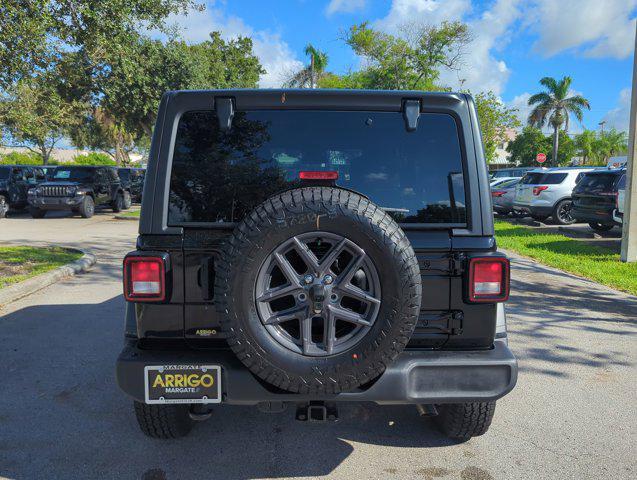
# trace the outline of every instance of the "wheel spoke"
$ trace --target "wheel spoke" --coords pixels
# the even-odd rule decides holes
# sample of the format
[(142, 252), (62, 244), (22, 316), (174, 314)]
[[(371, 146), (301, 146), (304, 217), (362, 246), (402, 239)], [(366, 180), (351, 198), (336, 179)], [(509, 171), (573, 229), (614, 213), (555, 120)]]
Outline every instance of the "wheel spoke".
[(342, 252), (347, 242), (348, 241), (344, 238), (331, 249), (321, 262), (319, 269), (320, 270), (319, 275), (323, 275), (328, 272), (331, 266)]
[(367, 293), (361, 289), (355, 286), (350, 283), (343, 285), (341, 285), (339, 289), (341, 293), (341, 296), (347, 296), (355, 299), (361, 301), (377, 305), (381, 303), (380, 300), (371, 295)]
[(331, 314), (335, 319), (339, 319), (354, 324), (363, 326), (367, 326), (371, 325), (369, 321), (362, 315), (347, 309), (331, 305), (328, 307), (330, 311), (331, 309)]
[(267, 302), (293, 294), (298, 291), (302, 291), (299, 286), (290, 284), (279, 287), (266, 290), (263, 294), (256, 299), (257, 301), (262, 302)]
[(309, 354), (313, 350), (314, 344), (312, 341), (312, 316), (307, 316), (301, 319), (301, 336), (303, 352), (305, 354)]
[(336, 336), (335, 319), (330, 309), (326, 309), (324, 316), (324, 342), (325, 350), (328, 355), (332, 354), (334, 350), (334, 346), (336, 342)]
[(265, 325), (274, 325), (282, 323), (291, 320), (298, 319), (302, 318), (301, 314), (305, 313), (307, 307), (303, 306), (296, 306), (291, 308), (279, 311), (274, 313), (268, 318), (264, 322)]
[(283, 255), (278, 252), (274, 252), (274, 258), (276, 263), (281, 270), (284, 275), (290, 283), (292, 285), (299, 286), (299, 276), (290, 263)]
[(296, 237), (293, 238), (296, 252), (299, 254), (311, 273), (316, 271), (318, 268), (318, 261), (314, 255), (305, 244)]
[(336, 285), (342, 288), (344, 285), (348, 285), (354, 275), (359, 269), (363, 263), (365, 259), (365, 253), (361, 250), (358, 256), (353, 259), (345, 268), (341, 273), (336, 280)]

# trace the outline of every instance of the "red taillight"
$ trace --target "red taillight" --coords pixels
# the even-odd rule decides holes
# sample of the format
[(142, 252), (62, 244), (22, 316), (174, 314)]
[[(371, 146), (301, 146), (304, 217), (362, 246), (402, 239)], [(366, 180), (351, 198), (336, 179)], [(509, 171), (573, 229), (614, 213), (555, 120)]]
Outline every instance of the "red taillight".
[(138, 302), (143, 301), (163, 301), (165, 298), (165, 272), (164, 261), (161, 257), (139, 256), (127, 256), (124, 261), (124, 295), (126, 300)]
[(533, 195), (537, 196), (540, 195), (541, 192), (547, 190), (548, 188), (548, 186), (538, 186), (533, 188)]
[(338, 171), (302, 171), (298, 173), (301, 180), (338, 180)]
[(492, 197), (501, 197), (506, 194), (506, 191), (492, 191), (491, 193)]
[(484, 257), (480, 258), (471, 258), (469, 262), (469, 300), (472, 302), (502, 302), (507, 300), (509, 295), (509, 260), (504, 257)]

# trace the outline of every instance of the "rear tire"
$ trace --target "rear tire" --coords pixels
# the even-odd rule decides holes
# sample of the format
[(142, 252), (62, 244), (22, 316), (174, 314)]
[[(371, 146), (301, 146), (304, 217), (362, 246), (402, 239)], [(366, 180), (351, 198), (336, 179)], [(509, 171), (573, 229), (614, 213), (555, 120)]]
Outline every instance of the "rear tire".
[(124, 199), (122, 194), (118, 193), (113, 201), (111, 205), (114, 213), (118, 213), (122, 211), (124, 203)]
[(9, 203), (7, 199), (4, 195), (0, 195), (0, 218), (5, 218), (9, 209)]
[(132, 200), (130, 192), (126, 191), (125, 191), (123, 195), (123, 208), (124, 210), (128, 210), (132, 205)]
[(590, 222), (589, 225), (593, 230), (600, 232), (605, 232), (610, 231), (613, 227), (615, 225), (609, 224), (605, 224), (594, 222)]
[(30, 215), (35, 219), (44, 218), (46, 214), (46, 210), (38, 209), (40, 208), (30, 207), (29, 210)]
[(573, 203), (571, 199), (564, 199), (557, 203), (553, 212), (552, 216), (555, 223), (561, 225), (569, 225), (575, 223), (575, 220), (572, 215), (572, 209)]
[(485, 434), (488, 430), (491, 424), (495, 411), (496, 401), (491, 402), (482, 402), (438, 405), (439, 415), (434, 418), (435, 422), (440, 430), (447, 436), (452, 439), (466, 441), (473, 437)]
[(78, 210), (80, 214), (83, 218), (91, 218), (94, 213), (94, 203), (93, 198), (87, 195), (84, 198)]
[(139, 402), (134, 402), (134, 408), (138, 424), (143, 433), (149, 437), (161, 439), (173, 439), (183, 437), (187, 435), (193, 427), (194, 421), (189, 417), (189, 405), (150, 405)]

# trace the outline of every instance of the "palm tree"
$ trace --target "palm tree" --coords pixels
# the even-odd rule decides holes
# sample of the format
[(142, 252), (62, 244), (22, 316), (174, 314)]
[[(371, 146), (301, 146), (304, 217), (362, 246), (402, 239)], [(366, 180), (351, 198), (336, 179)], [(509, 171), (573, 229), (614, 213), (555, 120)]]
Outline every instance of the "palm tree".
[(325, 74), (328, 62), (328, 57), (326, 53), (319, 50), (310, 44), (305, 47), (304, 53), (310, 57), (310, 63), (305, 67), (293, 75), (284, 85), (288, 87), (305, 88), (316, 88), (318, 80)]
[(559, 142), (559, 131), (563, 124), (565, 131), (568, 131), (570, 114), (573, 114), (581, 123), (583, 116), (583, 108), (590, 109), (589, 101), (581, 95), (568, 96), (572, 81), (571, 77), (567, 76), (558, 81), (551, 77), (545, 77), (540, 80), (540, 84), (544, 86), (547, 90), (531, 96), (528, 101), (528, 105), (534, 107), (529, 116), (528, 123), (540, 128), (549, 123), (553, 128), (553, 153), (552, 162), (557, 165), (557, 158)]

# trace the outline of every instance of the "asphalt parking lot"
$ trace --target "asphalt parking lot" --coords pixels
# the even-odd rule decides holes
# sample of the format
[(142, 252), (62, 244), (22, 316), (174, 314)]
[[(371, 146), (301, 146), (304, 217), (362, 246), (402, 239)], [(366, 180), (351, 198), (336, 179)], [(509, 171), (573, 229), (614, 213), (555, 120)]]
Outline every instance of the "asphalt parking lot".
[(0, 364), (4, 370), (0, 407), (0, 477), (11, 479), (61, 478), (174, 479), (203, 478), (234, 479), (263, 478), (358, 478), (482, 480), (495, 479), (625, 479), (637, 476), (637, 386), (635, 371), (637, 299), (520, 258), (514, 261), (511, 299), (508, 305), (510, 344), (520, 361), (520, 377), (515, 391), (499, 401), (493, 426), (485, 436), (457, 445), (435, 431), (430, 421), (419, 418), (415, 408), (362, 405), (342, 406), (339, 424), (304, 425), (295, 421), (291, 409), (281, 414), (264, 414), (251, 407), (218, 407), (209, 422), (196, 426), (189, 438), (168, 442), (144, 438), (135, 422), (131, 402), (115, 387), (114, 362), (122, 344), (123, 310), (120, 274), (121, 256), (134, 247), (137, 222), (114, 220), (111, 213), (99, 213), (90, 220), (61, 216), (34, 220), (24, 215), (0, 220), (0, 243), (35, 244), (58, 244), (88, 249), (98, 256), (98, 263), (91, 272), (55, 284), (0, 310)]

